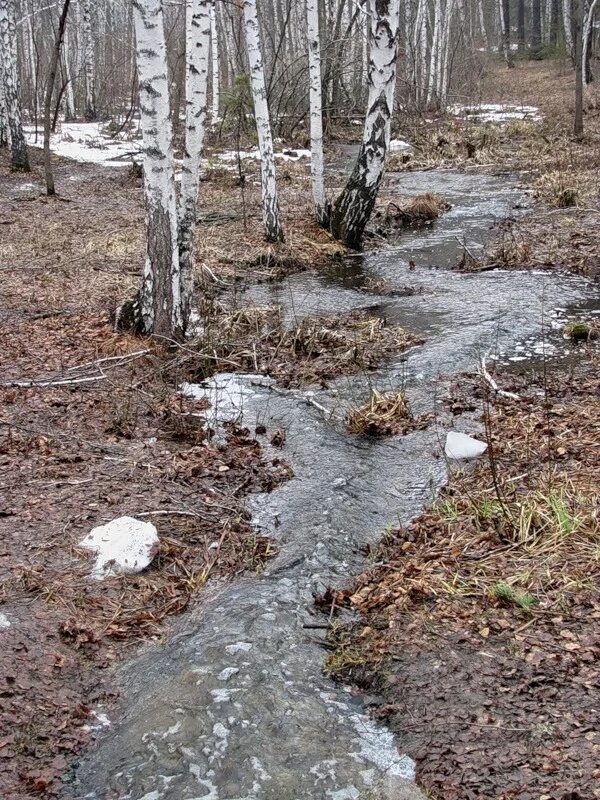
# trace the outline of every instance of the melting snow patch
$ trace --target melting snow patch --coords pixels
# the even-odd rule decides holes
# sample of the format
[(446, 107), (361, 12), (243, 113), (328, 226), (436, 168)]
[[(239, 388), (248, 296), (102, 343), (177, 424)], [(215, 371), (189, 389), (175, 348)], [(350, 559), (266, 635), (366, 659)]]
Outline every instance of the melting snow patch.
[(239, 673), (239, 669), (235, 667), (229, 667), (222, 670), (216, 678), (221, 681), (226, 681), (235, 674)]
[(413, 152), (414, 150), (412, 145), (402, 140), (398, 139), (392, 139), (389, 146), (390, 152)]
[(394, 736), (389, 729), (377, 726), (373, 721), (363, 715), (355, 714), (350, 717), (354, 727), (359, 736), (360, 754), (361, 758), (376, 765), (380, 771), (390, 776), (398, 776), (411, 781), (415, 780), (415, 762), (408, 756), (399, 754), (394, 742)]
[(239, 652), (249, 652), (252, 648), (252, 643), (246, 642), (238, 642), (231, 645), (227, 645), (225, 649), (227, 653), (231, 654), (235, 654)]
[(139, 573), (151, 563), (159, 548), (159, 539), (155, 525), (125, 516), (116, 519), (102, 526), (94, 528), (86, 538), (80, 542), (80, 546), (96, 552), (96, 560), (91, 576), (99, 580), (115, 575)]
[(487, 444), (462, 433), (454, 431), (450, 431), (447, 435), (445, 446), (445, 453), (449, 458), (458, 459), (470, 459), (479, 457), (484, 453), (488, 446)]
[(475, 106), (461, 105), (454, 105), (449, 108), (450, 113), (456, 116), (464, 116), (476, 122), (490, 122), (501, 123), (513, 120), (521, 120), (540, 121), (542, 118), (538, 108), (533, 106), (518, 105), (488, 104), (480, 104)]
[[(97, 122), (92, 123), (63, 123), (59, 131), (51, 135), (50, 145), (51, 151), (61, 156), (84, 162), (100, 164), (107, 166), (128, 166), (141, 151), (141, 142), (121, 138), (104, 136), (101, 131), (101, 124)], [(28, 143), (33, 146), (43, 147), (43, 139), (38, 131), (37, 135), (33, 126), (27, 126), (25, 130)]]
[(11, 623), (8, 618), (4, 613), (0, 613), (0, 630), (7, 629), (11, 627)]

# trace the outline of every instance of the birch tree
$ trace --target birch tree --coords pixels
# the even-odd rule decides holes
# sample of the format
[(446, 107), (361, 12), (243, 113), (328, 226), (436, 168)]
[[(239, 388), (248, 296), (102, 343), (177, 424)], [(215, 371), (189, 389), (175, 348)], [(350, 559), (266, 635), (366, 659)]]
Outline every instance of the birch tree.
[(336, 201), (331, 216), (331, 230), (334, 236), (348, 246), (358, 249), (362, 242), (364, 231), (373, 210), (384, 172), (386, 155), (389, 147), (396, 75), (397, 40), (399, 21), (399, 0), (370, 0), (370, 50), (368, 74), (369, 97), (362, 142), (355, 166), (346, 186)]
[(30, 171), (27, 143), (23, 132), (17, 61), (15, 10), (14, 0), (0, 0), (0, 35), (2, 66), (3, 94), (10, 135), (11, 153), (11, 168), (16, 171)]
[(162, 0), (133, 0), (136, 43), (136, 57), (139, 79), (139, 101), (143, 139), (147, 245), (143, 279), (134, 310), (136, 328), (143, 333), (151, 333), (170, 338), (184, 336), (186, 326), (185, 311), (189, 304), (182, 297), (182, 290), (179, 259), (178, 234), (171, 119), (169, 100), (169, 86)]
[(247, 49), (255, 117), (261, 161), (261, 174), (263, 217), (267, 241), (274, 242), (283, 240), (283, 229), (281, 224), (277, 192), (274, 154), (262, 56), (261, 52), (259, 26), (256, 5), (256, 0), (244, 0), (244, 15)]
[(213, 2), (210, 7), (210, 30), (211, 52), (211, 67), (212, 89), (211, 115), (213, 126), (219, 118), (220, 98), (220, 79), (219, 56), (219, 43), (215, 3)]
[(193, 259), (194, 231), (197, 219), (197, 204), (199, 185), (201, 156), (205, 131), (207, 111), (207, 98), (212, 0), (186, 0), (186, 107), (185, 144), (182, 173), (179, 221), (179, 260), (181, 276), (184, 329), (190, 316), (193, 287)]
[(52, 197), (55, 193), (55, 186), (51, 158), (50, 145), (51, 123), (51, 105), (58, 67), (60, 61), (61, 49), (65, 32), (67, 20), (70, 4), (70, 0), (64, 0), (59, 22), (55, 45), (52, 54), (48, 79), (46, 89), (44, 105), (44, 160), (47, 194)]
[(94, 42), (92, 34), (91, 11), (91, 0), (80, 0), (81, 4), (81, 18), (83, 41), (83, 53), (85, 85), (85, 119), (91, 122), (97, 118), (96, 101), (94, 46)]
[(306, 0), (307, 31), (309, 60), (310, 92), (310, 126), (311, 148), (311, 173), (314, 208), (315, 217), (320, 224), (326, 224), (327, 211), (324, 184), (323, 127), (322, 94), (321, 63), (321, 49), (319, 31), (319, 19), (318, 0)]

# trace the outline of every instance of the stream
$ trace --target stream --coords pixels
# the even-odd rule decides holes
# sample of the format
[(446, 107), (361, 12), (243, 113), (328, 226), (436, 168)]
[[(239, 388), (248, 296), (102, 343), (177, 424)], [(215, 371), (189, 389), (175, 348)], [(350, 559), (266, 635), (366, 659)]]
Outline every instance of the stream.
[[(284, 429), (288, 438), (281, 454), (293, 465), (295, 477), (272, 493), (250, 499), (256, 523), (277, 542), (279, 554), (260, 575), (248, 575), (232, 583), (207, 589), (198, 608), (174, 622), (167, 643), (147, 646), (116, 675), (121, 691), (117, 721), (100, 734), (97, 746), (80, 766), (74, 791), (76, 798), (134, 800), (399, 800), (424, 797), (414, 784), (414, 762), (397, 750), (392, 733), (369, 719), (360, 700), (322, 675), (325, 651), (319, 641), (326, 632), (313, 627), (324, 621), (314, 613), (313, 596), (330, 584), (341, 583), (364, 567), (363, 545), (378, 540), (387, 524), (408, 521), (430, 502), (447, 477), (442, 445), (447, 428), (477, 433), (473, 416), (449, 417), (439, 401), (447, 384), (462, 371), (476, 369), (483, 354), (507, 364), (546, 356), (569, 358), (569, 346), (559, 330), (577, 306), (589, 314), (599, 311), (590, 282), (572, 275), (496, 270), (466, 275), (451, 270), (466, 245), (474, 251), (489, 237), (492, 221), (519, 212), (527, 198), (512, 178), (443, 170), (390, 176), (404, 194), (439, 191), (453, 208), (430, 228), (402, 233), (398, 246), (347, 259), (324, 272), (296, 274), (280, 283), (247, 286), (230, 298), (232, 303), (280, 304), (288, 320), (308, 314), (365, 308), (424, 336), (426, 341), (374, 373), (337, 379), (328, 389), (309, 393), (274, 390), (268, 378), (248, 375), (220, 375), (207, 384), (186, 389), (213, 399), (214, 424), (234, 418), (252, 429), (258, 424)], [(345, 434), (341, 421), (347, 406), (367, 399), (370, 385), (384, 390), (404, 386), (415, 413), (436, 411), (435, 421), (427, 429), (391, 439), (367, 440)], [(372, 280), (385, 280), (397, 293), (377, 294), (366, 290)]]

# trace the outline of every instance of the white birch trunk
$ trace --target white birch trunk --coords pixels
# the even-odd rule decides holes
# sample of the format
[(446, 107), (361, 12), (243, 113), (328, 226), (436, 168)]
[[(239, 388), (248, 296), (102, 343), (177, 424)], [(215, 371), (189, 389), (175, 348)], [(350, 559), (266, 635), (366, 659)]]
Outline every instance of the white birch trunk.
[(431, 104), (435, 95), (435, 89), (438, 81), (439, 61), (439, 44), (441, 32), (442, 19), (441, 6), (441, 0), (435, 0), (433, 35), (430, 53), (430, 62), (426, 101), (427, 105)]
[(484, 46), (487, 51), (489, 49), (489, 45), (487, 32), (485, 22), (485, 18), (483, 4), (483, 0), (477, 0), (479, 23), (480, 28)]
[(336, 201), (331, 217), (331, 229), (334, 236), (348, 246), (356, 248), (360, 247), (365, 229), (373, 209), (384, 172), (386, 155), (389, 147), (396, 75), (397, 46), (400, 0), (370, 0), (370, 52), (368, 77), (369, 95), (363, 138), (356, 164), (345, 188)]
[(572, 18), (571, 4), (571, 0), (562, 0), (563, 22), (566, 49), (569, 55), (573, 56)]
[(184, 320), (189, 320), (193, 290), (193, 266), (194, 234), (197, 217), (197, 205), (200, 177), (200, 164), (206, 124), (210, 36), (211, 38), (211, 16), (212, 0), (186, 0), (186, 131), (181, 186), (179, 220), (179, 259), (181, 275), (181, 291)]
[(71, 64), (70, 37), (68, 27), (64, 35), (64, 42), (63, 46), (64, 56), (65, 74), (68, 81), (65, 92), (65, 118), (67, 122), (75, 119), (75, 101), (73, 83), (73, 72)]
[(311, 171), (314, 211), (317, 221), (322, 224), (326, 221), (326, 204), (324, 184), (323, 129), (322, 110), (321, 52), (319, 26), (318, 0), (306, 0), (306, 11), (309, 63), (310, 89), (310, 125), (311, 147)]
[(220, 80), (219, 57), (219, 42), (215, 7), (213, 2), (210, 8), (210, 31), (211, 53), (212, 98), (211, 111), (211, 118), (213, 126), (219, 118), (220, 96)]
[(280, 220), (277, 192), (273, 147), (262, 57), (261, 53), (259, 29), (256, 5), (256, 0), (244, 0), (244, 14), (246, 39), (255, 116), (261, 161), (263, 215), (267, 241), (273, 242), (283, 240), (283, 232)]
[(3, 66), (1, 58), (0, 61), (0, 148), (2, 148), (10, 146), (10, 132), (8, 122), (8, 118), (4, 92), (4, 87)]
[(588, 45), (597, 0), (592, 0), (592, 1), (585, 17), (582, 36), (582, 59), (583, 79), (585, 85), (587, 82), (587, 72), (586, 68)]
[(22, 117), (19, 93), (19, 87), (16, 46), (15, 7), (14, 0), (0, 0), (0, 38), (4, 96), (4, 100), (10, 133), (11, 151), (11, 166), (13, 170), (26, 171), (30, 170), (27, 146), (22, 125)]
[(85, 86), (85, 118), (89, 121), (95, 120), (97, 116), (95, 92), (95, 64), (94, 41), (92, 33), (91, 16), (91, 4), (90, 0), (80, 0), (81, 4), (81, 15), (83, 39), (83, 51)]
[(179, 258), (177, 214), (172, 138), (172, 127), (169, 104), (169, 87), (162, 0), (133, 0), (136, 40), (136, 55), (139, 79), (139, 95), (144, 157), (144, 176), (146, 207), (147, 247), (144, 275), (138, 298), (140, 320), (136, 326), (144, 333), (151, 333), (166, 337), (181, 337), (185, 331), (184, 304), (182, 304)]

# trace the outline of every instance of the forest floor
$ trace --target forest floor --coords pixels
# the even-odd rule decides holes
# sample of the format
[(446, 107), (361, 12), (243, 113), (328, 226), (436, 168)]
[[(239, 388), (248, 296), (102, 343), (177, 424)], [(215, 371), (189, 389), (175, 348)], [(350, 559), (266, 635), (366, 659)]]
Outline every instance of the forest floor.
[[(216, 164), (204, 174), (197, 244), (204, 309), (212, 311), (212, 324), (186, 349), (114, 333), (108, 312), (135, 291), (144, 258), (143, 196), (138, 172), (56, 159), (57, 199), (44, 197), (40, 151), (32, 150), (33, 172), (28, 176), (10, 174), (4, 153), (0, 158), (0, 400), (0, 794), (9, 800), (49, 797), (61, 791), (61, 777), (101, 726), (112, 701), (111, 668), (142, 641), (168, 636), (168, 617), (201, 600), (207, 580), (226, 580), (243, 570), (260, 570), (274, 550), (251, 525), (243, 500), (250, 493), (270, 490), (292, 475), (285, 461), (285, 432), (231, 428), (226, 439), (212, 436), (205, 422), (206, 403), (180, 394), (181, 381), (205, 379), (217, 370), (249, 370), (271, 374), (284, 386), (322, 383), (339, 374), (372, 368), (415, 341), (408, 332), (354, 314), (300, 321), (293, 331), (286, 330), (274, 310), (227, 307), (222, 286), (271, 280), (344, 257), (344, 250), (311, 220), (309, 164), (284, 162), (277, 169), (286, 243), (267, 247), (261, 233), (258, 164), (244, 164), (245, 180)], [(483, 262), (466, 266), (477, 269), (501, 260), (502, 266), (568, 266), (592, 275), (597, 268), (596, 215), (597, 116), (588, 112), (590, 139), (578, 145), (568, 136), (569, 80), (552, 66), (536, 65), (489, 77), (489, 101), (521, 99), (539, 106), (549, 122), (479, 132), (464, 121), (442, 118), (426, 128), (415, 122), (397, 132), (416, 145), (416, 156), (398, 168), (453, 166), (480, 169), (527, 170), (540, 199), (533, 214), (503, 228)], [(92, 527), (123, 515), (142, 517), (157, 525), (162, 546), (150, 569), (137, 576), (90, 581), (90, 560), (77, 545)], [(437, 726), (448, 710), (428, 697), (429, 663), (437, 664), (452, 635), (465, 646), (478, 638), (468, 614), (488, 601), (479, 584), (460, 627), (460, 614), (446, 630), (443, 613), (432, 616), (439, 638), (428, 640), (423, 630), (423, 656), (411, 666), (414, 695), (428, 700), (430, 754), (429, 762), (419, 760), (419, 779), (435, 793), (443, 772), (457, 775), (444, 738), (457, 728)], [(580, 365), (581, 380), (555, 376), (545, 390), (572, 414), (578, 439), (558, 456), (566, 468), (593, 467), (597, 453), (584, 439), (598, 433), (590, 399), (595, 392), (591, 360)], [(571, 611), (560, 608), (569, 661), (586, 666), (593, 611), (585, 616), (584, 586)], [(539, 608), (525, 611), (508, 595), (506, 611), (498, 599), (489, 602), (486, 645), (497, 638), (495, 622), (518, 642), (510, 614), (529, 614), (541, 636), (558, 629)], [(373, 660), (361, 650), (361, 684), (382, 685), (382, 672), (401, 640), (385, 639), (363, 603), (364, 627), (374, 629)], [(530, 383), (517, 388), (531, 400), (501, 404), (490, 412), (497, 432), (518, 429), (525, 414), (541, 414)], [(452, 487), (458, 526), (470, 513), (464, 502), (471, 476), (460, 476)], [(577, 173), (577, 206), (548, 211), (570, 186)], [(568, 729), (585, 739), (582, 759), (591, 758), (597, 744), (583, 722)], [(342, 652), (353, 651), (369, 637), (353, 639), (357, 631), (339, 632)], [(399, 731), (405, 730), (405, 711), (396, 709), (387, 715)], [(398, 691), (387, 681), (385, 703), (398, 707)], [(356, 676), (342, 660), (332, 672), (352, 681)], [(572, 710), (575, 699), (561, 684), (557, 694)], [(552, 675), (565, 682), (563, 662), (552, 661)], [(405, 547), (402, 531), (381, 547)], [(469, 657), (473, 682), (483, 676), (476, 659)], [(587, 515), (576, 529), (585, 543), (590, 521)], [(424, 740), (401, 744), (415, 757)], [(493, 656), (508, 661), (515, 656), (508, 645)], [(528, 244), (499, 250), (505, 237)], [(409, 665), (394, 661), (408, 687)], [(465, 750), (479, 747), (462, 727)], [(498, 693), (497, 670), (490, 671), (490, 691)], [(505, 514), (492, 495), (493, 520)], [(349, 142), (357, 131), (349, 128), (337, 135)], [(464, 141), (478, 140), (472, 160)], [(526, 491), (543, 492), (540, 476)], [(341, 182), (338, 170), (329, 177), (330, 189)], [(592, 491), (577, 479), (573, 493)], [(382, 588), (390, 578), (385, 570), (376, 577)], [(428, 523), (441, 525), (436, 505)], [(447, 687), (458, 676), (447, 665)], [(509, 700), (518, 684), (516, 677), (505, 694)], [(387, 614), (381, 602), (372, 613)], [(532, 152), (538, 173), (531, 175)]]
[[(399, 750), (415, 758), (418, 785), (435, 800), (497, 799), (502, 800), (589, 800), (600, 797), (600, 733), (597, 722), (600, 687), (597, 665), (600, 654), (600, 494), (600, 395), (599, 360), (593, 341), (599, 330), (582, 327), (579, 357), (567, 367), (547, 362), (537, 369), (505, 371), (497, 380), (514, 398), (497, 395), (479, 375), (463, 376), (447, 402), (454, 412), (480, 409), (489, 447), (486, 457), (472, 469), (454, 471), (436, 503), (405, 528), (389, 531), (369, 555), (371, 566), (341, 591), (330, 591), (320, 600), (329, 615), (336, 606), (354, 611), (354, 623), (334, 622), (329, 633), (333, 650), (326, 667), (331, 675), (353, 685), (367, 707), (397, 733)], [(600, 114), (590, 101), (585, 117), (586, 135), (581, 142), (572, 139), (573, 81), (555, 64), (519, 64), (515, 70), (498, 69), (487, 79), (484, 102), (520, 102), (540, 108), (543, 122), (516, 121), (501, 127), (440, 120), (434, 132), (421, 123), (399, 131), (417, 145), (417, 154), (406, 166), (456, 166), (514, 170), (533, 188), (534, 206), (530, 214), (503, 222), (482, 259), (465, 259), (464, 269), (508, 268), (567, 269), (596, 278), (600, 276), (599, 192)], [(469, 160), (467, 142), (476, 144), (475, 156)]]

